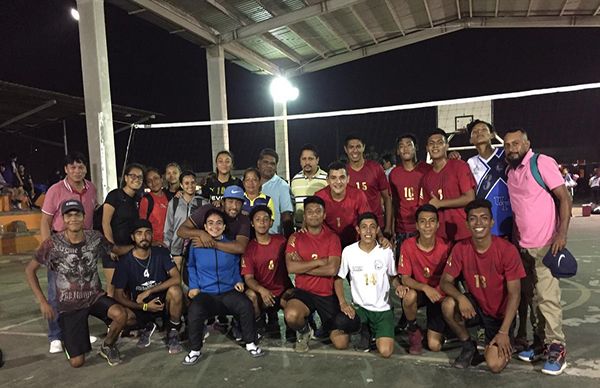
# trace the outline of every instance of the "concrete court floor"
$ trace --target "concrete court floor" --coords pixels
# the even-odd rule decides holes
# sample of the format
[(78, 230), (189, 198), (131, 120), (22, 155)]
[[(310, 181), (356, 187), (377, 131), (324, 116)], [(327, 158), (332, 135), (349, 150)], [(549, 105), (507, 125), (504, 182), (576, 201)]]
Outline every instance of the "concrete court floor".
[[(406, 336), (401, 334), (397, 337), (398, 345), (391, 359), (383, 360), (374, 353), (360, 353), (353, 350), (337, 351), (316, 341), (311, 341), (311, 351), (306, 354), (294, 354), (291, 344), (285, 344), (280, 340), (266, 339), (261, 342), (268, 353), (264, 358), (252, 359), (242, 349), (225, 336), (212, 331), (206, 343), (201, 361), (193, 367), (184, 367), (180, 365), (183, 354), (169, 356), (160, 340), (161, 334), (155, 334), (152, 345), (143, 351), (135, 348), (135, 339), (123, 339), (120, 345), (123, 363), (112, 368), (96, 354), (98, 343), (94, 344), (85, 366), (76, 370), (69, 367), (62, 354), (49, 355), (46, 334), (46, 322), (42, 320), (33, 296), (25, 282), (23, 269), (30, 256), (0, 257), (0, 347), (3, 351), (6, 363), (0, 370), (0, 387), (53, 387), (62, 383), (70, 387), (116, 387), (189, 385), (211, 387), (315, 387), (332, 387), (469, 386), (477, 387), (491, 384), (515, 387), (600, 387), (600, 335), (597, 330), (600, 317), (600, 215), (587, 218), (576, 217), (572, 220), (568, 246), (579, 260), (579, 272), (576, 277), (562, 281), (565, 329), (568, 339), (568, 368), (562, 376), (552, 377), (540, 374), (541, 364), (532, 365), (513, 359), (505, 371), (498, 375), (493, 375), (483, 366), (462, 370), (453, 369), (448, 363), (459, 353), (456, 345), (449, 344), (444, 352), (435, 354), (427, 352), (420, 356), (411, 356), (406, 353)], [(92, 334), (101, 336), (105, 329), (100, 322), (92, 318), (90, 322)], [(45, 272), (39, 271), (44, 288)]]

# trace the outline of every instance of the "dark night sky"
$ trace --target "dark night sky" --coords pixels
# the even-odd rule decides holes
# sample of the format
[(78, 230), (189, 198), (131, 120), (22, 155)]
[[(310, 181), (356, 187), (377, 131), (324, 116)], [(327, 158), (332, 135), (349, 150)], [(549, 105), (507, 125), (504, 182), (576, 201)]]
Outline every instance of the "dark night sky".
[[(462, 31), (315, 73), (306, 74), (293, 80), (300, 90), (300, 98), (289, 105), (289, 114), (388, 105), (444, 99), (600, 81), (600, 29), (515, 29)], [(113, 103), (159, 112), (165, 115), (161, 120), (165, 122), (208, 119), (206, 64), (203, 49), (125, 12), (110, 4), (106, 4), (107, 39)], [(79, 96), (83, 95), (77, 24), (68, 14), (75, 1), (48, 0), (43, 2), (4, 1), (0, 6), (0, 79)], [(599, 119), (600, 92), (596, 90), (574, 95), (549, 96), (498, 102), (494, 105), (495, 125), (501, 131), (509, 127), (523, 125), (529, 130), (535, 145), (567, 161), (584, 157), (590, 160), (600, 161)], [(314, 142), (321, 150), (323, 164), (332, 160), (341, 150), (340, 142), (349, 131), (359, 132), (379, 150), (385, 150), (400, 132), (411, 131), (422, 135), (436, 125), (435, 109), (417, 111), (290, 123), (291, 169), (296, 170), (296, 153), (304, 142)], [(208, 128), (191, 128), (174, 131), (154, 130), (136, 134), (131, 157), (139, 162), (161, 165), (173, 159), (187, 163), (197, 170), (210, 169), (210, 136)], [(255, 75), (229, 62), (226, 67), (229, 118), (272, 115), (272, 107), (268, 91), (269, 77)], [(261, 148), (275, 145), (272, 124), (230, 127), (230, 143), (240, 169), (252, 163)], [(37, 175), (46, 175), (50, 166), (49, 160), (60, 160), (61, 149), (44, 146), (9, 136), (0, 145), (0, 158), (15, 148)], [(73, 120), (69, 125), (70, 147), (86, 150), (84, 120)], [(118, 166), (122, 162), (128, 133), (116, 135)], [(48, 127), (40, 136), (61, 140), (60, 128)]]

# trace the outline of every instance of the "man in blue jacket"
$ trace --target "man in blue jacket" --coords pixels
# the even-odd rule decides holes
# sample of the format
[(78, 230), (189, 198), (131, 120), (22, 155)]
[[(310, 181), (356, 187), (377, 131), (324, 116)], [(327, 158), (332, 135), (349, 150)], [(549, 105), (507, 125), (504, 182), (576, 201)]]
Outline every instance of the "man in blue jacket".
[[(243, 342), (245, 342), (247, 351), (254, 357), (259, 357), (265, 355), (255, 342), (257, 338), (252, 302), (244, 295), (244, 285), (240, 273), (240, 255), (226, 252), (217, 248), (192, 247), (188, 261), (189, 283), (189, 290), (188, 295), (192, 301), (188, 313), (188, 326), (191, 351), (183, 361), (183, 365), (194, 365), (200, 358), (206, 319), (219, 315), (232, 315), (240, 322)], [(204, 229), (216, 242), (226, 242), (225, 231), (225, 216), (219, 209), (211, 209), (206, 212), (204, 223)]]

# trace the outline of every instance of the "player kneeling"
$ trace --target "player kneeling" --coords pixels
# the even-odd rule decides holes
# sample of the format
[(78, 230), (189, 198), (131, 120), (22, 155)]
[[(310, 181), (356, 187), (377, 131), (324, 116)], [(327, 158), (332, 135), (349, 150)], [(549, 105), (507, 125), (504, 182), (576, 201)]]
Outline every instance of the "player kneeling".
[[(360, 236), (360, 240), (345, 248), (342, 253), (341, 264), (334, 284), (336, 294), (340, 302), (342, 316), (336, 319), (340, 326), (353, 327), (355, 332), (358, 328), (356, 317), (360, 318), (361, 330), (361, 335), (370, 331), (376, 339), (376, 347), (382, 357), (387, 358), (393, 353), (394, 345), (394, 315), (389, 302), (390, 280), (400, 297), (406, 290), (400, 283), (397, 277), (393, 252), (391, 248), (382, 248), (377, 242), (377, 236), (379, 229), (376, 214), (368, 212), (359, 215), (358, 222), (356, 229)], [(344, 297), (343, 282), (349, 273), (351, 292), (354, 306), (350, 305)], [(350, 334), (345, 334), (348, 343)], [(342, 325), (343, 320), (348, 322)]]
[[(478, 355), (476, 345), (467, 331), (467, 326), (481, 326), (485, 331), (485, 361), (492, 372), (498, 373), (506, 367), (512, 354), (512, 341), (513, 323), (520, 300), (520, 279), (526, 275), (518, 252), (514, 245), (502, 238), (490, 235), (493, 224), (490, 201), (479, 199), (469, 203), (465, 208), (468, 226), (473, 238), (460, 241), (454, 247), (448, 259), (441, 281), (441, 288), (448, 296), (444, 301), (442, 307), (445, 320), (463, 344), (461, 352), (452, 365), (457, 368), (466, 368), (472, 365), (474, 357)], [(460, 274), (463, 278), (470, 294), (463, 294), (454, 286), (454, 281)]]
[(416, 228), (419, 235), (408, 239), (402, 244), (398, 267), (398, 271), (404, 285), (410, 288), (402, 300), (404, 314), (408, 322), (409, 354), (422, 354), (422, 333), (416, 322), (418, 308), (425, 306), (427, 319), (427, 343), (430, 350), (435, 352), (440, 351), (443, 343), (443, 334), (446, 328), (446, 324), (442, 315), (441, 303), (445, 296), (439, 286), (440, 281), (448, 255), (449, 247), (440, 237), (436, 237), (439, 224), (437, 208), (427, 203), (416, 210)]
[(253, 304), (258, 329), (265, 325), (264, 313), (268, 318), (268, 324), (265, 330), (270, 333), (279, 333), (278, 311), (281, 306), (281, 298), (285, 291), (293, 287), (286, 270), (285, 259), (286, 238), (281, 235), (270, 235), (269, 230), (273, 224), (272, 211), (267, 205), (260, 205), (253, 208), (249, 216), (255, 232), (255, 238), (250, 241), (242, 258), (241, 271), (247, 286), (246, 294)]

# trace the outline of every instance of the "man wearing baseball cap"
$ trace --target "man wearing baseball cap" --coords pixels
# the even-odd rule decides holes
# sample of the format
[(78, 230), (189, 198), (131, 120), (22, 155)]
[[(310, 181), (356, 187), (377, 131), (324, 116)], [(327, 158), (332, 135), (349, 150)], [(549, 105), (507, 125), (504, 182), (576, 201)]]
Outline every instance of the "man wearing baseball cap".
[(108, 257), (111, 253), (112, 246), (99, 231), (91, 230), (84, 230), (84, 206), (79, 200), (69, 199), (62, 203), (60, 208), (65, 228), (62, 232), (54, 233), (44, 241), (25, 270), (28, 283), (40, 304), (40, 309), (44, 318), (53, 320), (55, 313), (41, 290), (36, 271), (43, 265), (56, 272), (57, 278), (56, 284), (58, 320), (63, 336), (62, 340), (64, 349), (71, 366), (77, 368), (85, 363), (85, 353), (92, 351), (89, 338), (88, 317), (92, 315), (105, 322), (112, 321), (109, 331), (98, 352), (111, 366), (120, 363), (120, 355), (115, 343), (126, 324), (128, 315), (132, 313), (105, 294), (99, 278), (97, 264), (98, 260)]
[(158, 317), (162, 317), (166, 323), (167, 345), (170, 355), (181, 352), (182, 348), (178, 338), (181, 325), (183, 294), (179, 284), (180, 274), (171, 257), (169, 250), (161, 246), (152, 246), (153, 234), (153, 227), (149, 220), (139, 219), (134, 224), (131, 238), (135, 247), (119, 259), (112, 282), (115, 287), (115, 299), (120, 303), (133, 311), (138, 325), (142, 327), (137, 347), (142, 348), (148, 347), (151, 342), (151, 337), (157, 327), (154, 321)]

